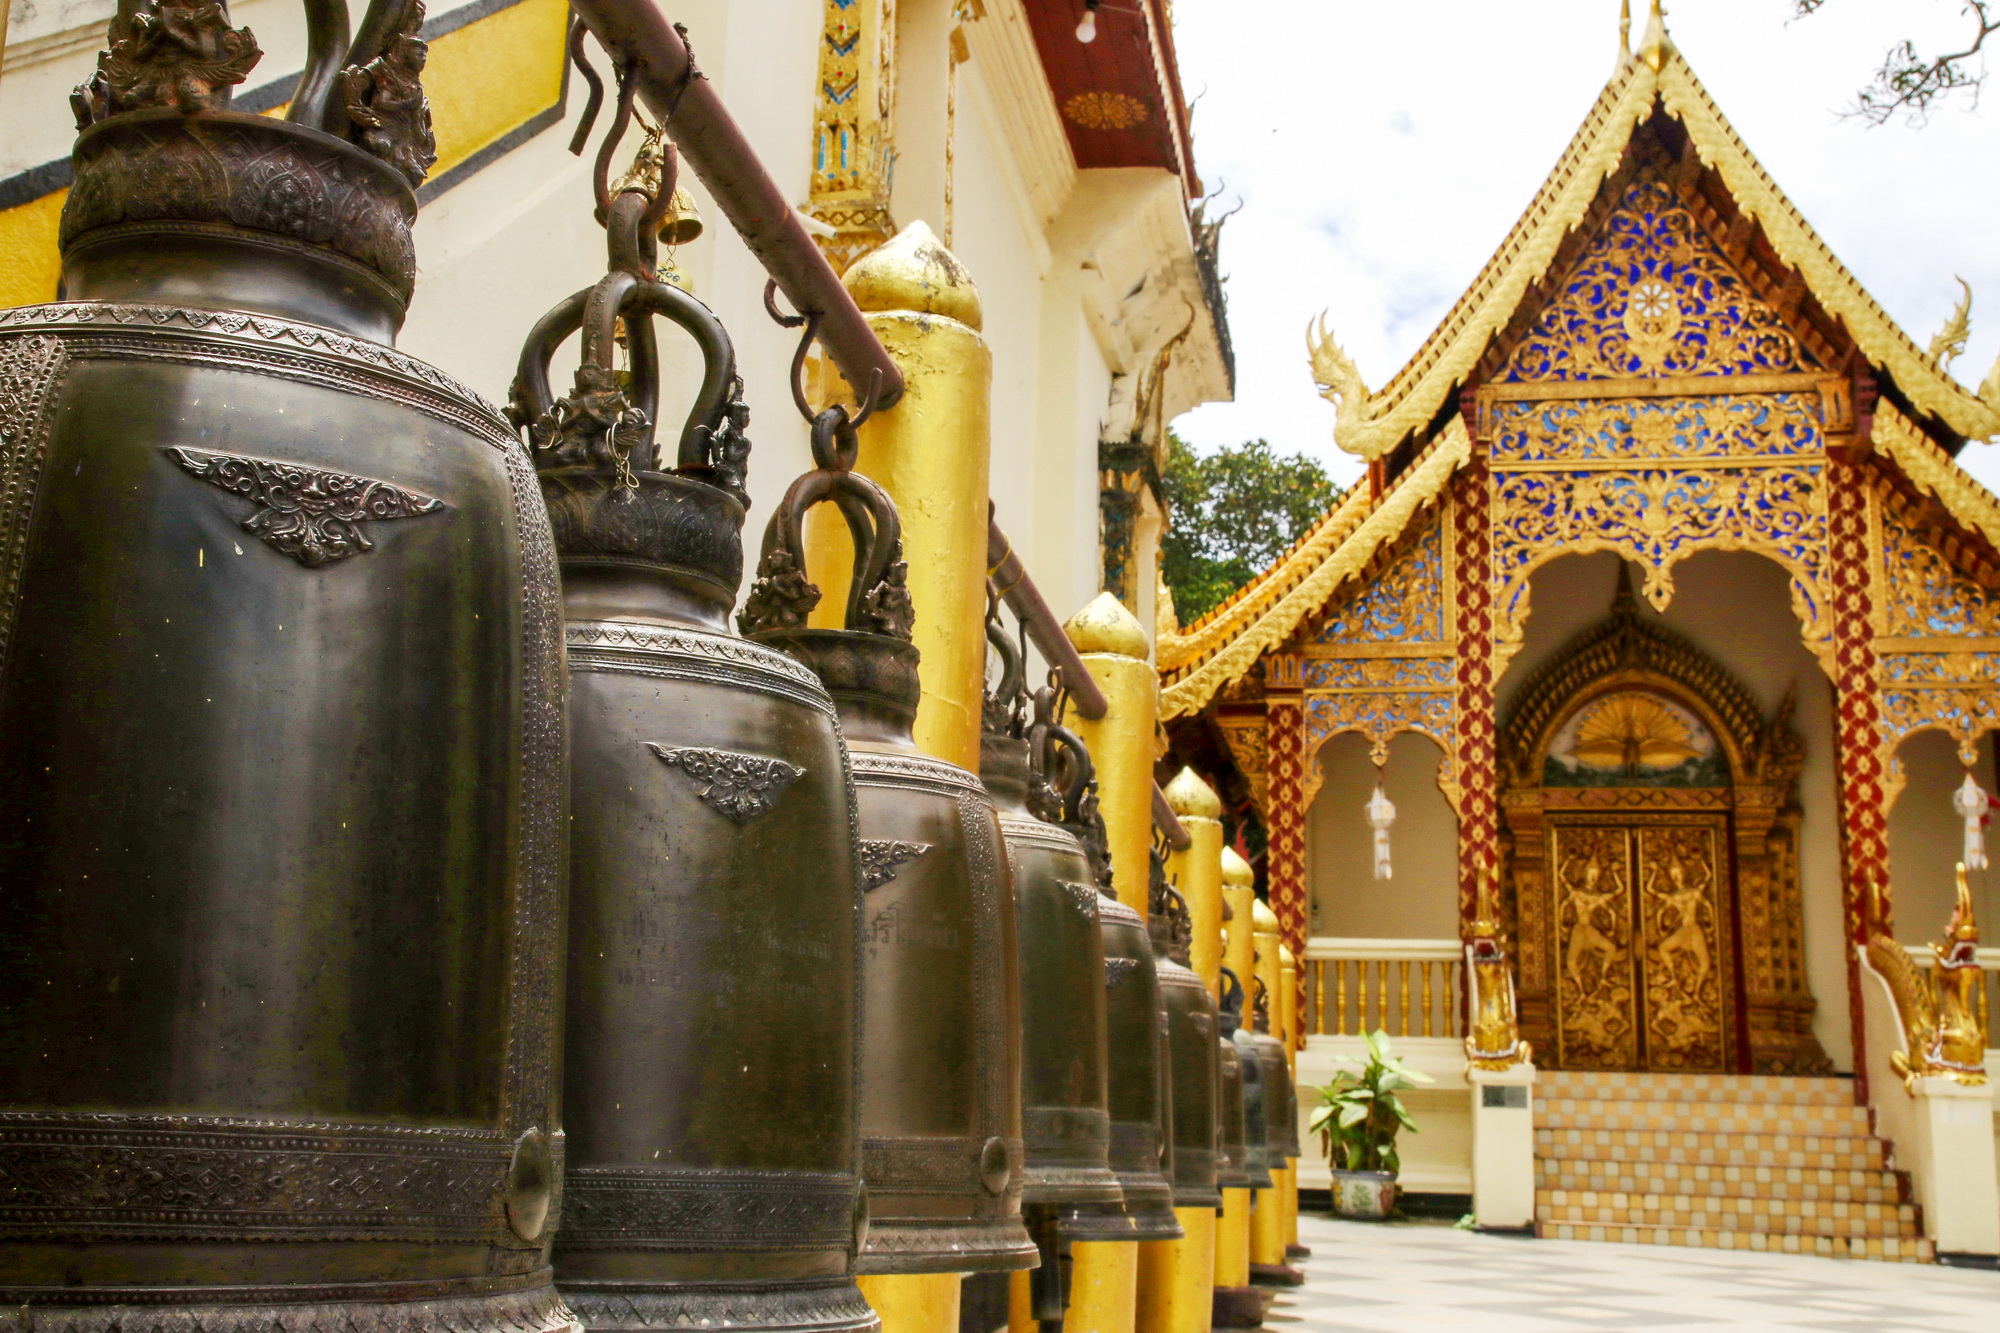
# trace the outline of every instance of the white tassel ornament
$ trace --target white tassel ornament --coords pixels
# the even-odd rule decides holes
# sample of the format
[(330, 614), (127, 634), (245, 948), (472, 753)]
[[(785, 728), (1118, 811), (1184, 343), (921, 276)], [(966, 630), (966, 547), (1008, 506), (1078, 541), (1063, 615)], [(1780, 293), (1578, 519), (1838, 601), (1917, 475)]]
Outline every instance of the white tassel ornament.
[(1968, 870), (1984, 870), (1987, 865), (1983, 826), (1989, 807), (1988, 795), (1968, 773), (1953, 797), (1953, 808), (1964, 819), (1964, 842), (1962, 860)]
[(1396, 818), (1396, 808), (1387, 798), (1379, 781), (1366, 808), (1367, 819), (1374, 832), (1374, 879), (1387, 880), (1392, 877), (1392, 869), (1389, 830)]

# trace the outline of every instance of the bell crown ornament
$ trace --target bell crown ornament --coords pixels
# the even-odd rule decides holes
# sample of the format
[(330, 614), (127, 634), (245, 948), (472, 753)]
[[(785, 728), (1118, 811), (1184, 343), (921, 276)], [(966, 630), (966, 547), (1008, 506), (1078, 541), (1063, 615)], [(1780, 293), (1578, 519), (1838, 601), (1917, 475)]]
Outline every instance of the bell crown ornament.
[[(597, 181), (608, 252), (605, 277), (557, 305), (526, 338), (510, 412), (530, 444), (561, 559), (571, 694), (571, 838), (564, 1106), (570, 1136), (569, 1223), (554, 1246), (556, 1282), (587, 1328), (603, 1331), (691, 1325), (714, 1330), (861, 1333), (879, 1325), (852, 1278), (866, 1223), (858, 1135), (859, 890), (854, 878), (849, 775), (832, 699), (798, 661), (730, 634), (725, 619), (740, 580), (747, 419), (728, 332), (699, 301), (658, 280), (651, 243), (660, 199), (673, 191), (673, 151), (656, 132), (615, 188)], [(653, 436), (661, 412), (656, 317), (690, 336), (703, 357), (703, 377), (672, 454), (663, 458)], [(560, 343), (579, 331), (584, 346), (571, 394), (552, 399), (547, 368)]]
[[(811, 422), (814, 469), (792, 483), (766, 529), (758, 573), (738, 622), (754, 641), (787, 652), (814, 670), (835, 701), (850, 750), (858, 834), (857, 871), (863, 887), (863, 1170), (871, 1218), (858, 1269), (864, 1274), (964, 1273), (1032, 1269), (1038, 1253), (1020, 1218), (1023, 1168), (1019, 967), (1009, 863), (994, 802), (975, 776), (918, 750), (911, 735), (920, 694), (911, 602), (895, 504), (877, 484), (851, 470), (858, 450), (855, 419), (842, 404), (808, 412), (797, 375), (817, 317), (804, 317), (805, 335), (794, 363), (794, 396)], [(844, 518), (856, 546), (842, 629), (811, 629), (805, 619), (822, 595), (803, 570), (802, 527), (808, 508), (832, 503)]]
[[(658, 276), (657, 224), (675, 190), (676, 158), (672, 145), (652, 134), (635, 164), (614, 187), (605, 185), (606, 154), (599, 154), (597, 188), (607, 243), (607, 272), (596, 284), (562, 301), (535, 325), (523, 347), (506, 411), (528, 439), (562, 558), (566, 597), (581, 618), (659, 620), (662, 616), (724, 634), (742, 577), (741, 528), (749, 503), (744, 485), (751, 446), (742, 386), (729, 333), (706, 305)], [(669, 458), (659, 448), (659, 353), (654, 318), (662, 317), (692, 337), (703, 357), (703, 375)], [(581, 356), (569, 394), (554, 396), (548, 368), (558, 346), (580, 330)], [(617, 365), (621, 343), (630, 366)]]
[(78, 128), (72, 185), (59, 228), (66, 296), (118, 301), (169, 302), (210, 309), (250, 308), (386, 343), (394, 340), (414, 288), (416, 192), (436, 158), (430, 111), (420, 79), (427, 56), (422, 0), (374, 0), (350, 42), (345, 5), (332, 0), (308, 0), (306, 66), (282, 119), (230, 110), (231, 91), (256, 67), (263, 53), (250, 29), (233, 27), (222, 0), (144, 0), (119, 6), (95, 71), (70, 97)]

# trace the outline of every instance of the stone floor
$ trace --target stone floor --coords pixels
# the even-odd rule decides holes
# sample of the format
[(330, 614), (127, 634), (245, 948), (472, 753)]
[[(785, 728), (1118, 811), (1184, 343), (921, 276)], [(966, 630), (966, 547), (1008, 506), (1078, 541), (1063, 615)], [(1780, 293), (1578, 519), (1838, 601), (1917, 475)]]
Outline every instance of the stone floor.
[(1725, 1330), (1866, 1330), (1870, 1333), (2000, 1332), (2000, 1272), (1788, 1255), (1490, 1236), (1433, 1225), (1347, 1223), (1309, 1216), (1301, 1219), (1301, 1241), (1312, 1248), (1305, 1286), (1282, 1295), (1265, 1320), (1268, 1333), (1303, 1333), (1355, 1329), (1402, 1333), (1428, 1329), (1475, 1329), (1483, 1333), (1549, 1333), (1587, 1328), (1720, 1333)]

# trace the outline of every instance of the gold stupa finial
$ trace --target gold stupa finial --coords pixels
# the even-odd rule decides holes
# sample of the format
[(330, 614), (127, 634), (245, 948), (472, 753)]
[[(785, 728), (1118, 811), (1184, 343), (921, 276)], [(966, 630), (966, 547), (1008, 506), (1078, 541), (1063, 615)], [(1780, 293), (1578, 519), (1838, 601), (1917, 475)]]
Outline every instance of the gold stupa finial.
[(857, 260), (843, 278), (843, 283), (863, 312), (909, 311), (945, 316), (980, 331), (983, 324), (982, 302), (968, 270), (925, 223), (915, 220), (882, 245)]
[(1222, 877), (1224, 885), (1228, 887), (1248, 887), (1254, 885), (1254, 869), (1233, 848), (1225, 847), (1221, 854)]
[(1144, 660), (1148, 657), (1149, 647), (1143, 629), (1129, 610), (1111, 593), (1103, 592), (1065, 623), (1063, 629), (1079, 653), (1110, 653)]
[(1190, 767), (1184, 767), (1162, 792), (1171, 810), (1177, 817), (1219, 819), (1222, 812), (1221, 802), (1213, 789)]
[(1646, 28), (1637, 50), (1637, 57), (1657, 72), (1664, 66), (1667, 55), (1674, 49), (1666, 30), (1664, 10), (1662, 0), (1650, 0), (1650, 11)]

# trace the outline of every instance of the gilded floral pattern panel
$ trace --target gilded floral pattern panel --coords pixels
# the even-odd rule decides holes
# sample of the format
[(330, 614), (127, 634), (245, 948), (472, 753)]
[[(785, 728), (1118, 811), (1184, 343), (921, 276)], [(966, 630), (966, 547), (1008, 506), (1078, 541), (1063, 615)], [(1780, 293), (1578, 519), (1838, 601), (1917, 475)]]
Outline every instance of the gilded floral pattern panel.
[[(1883, 652), (1878, 659), (1881, 684), (1881, 724), (1885, 752), (1892, 754), (1899, 741), (1914, 731), (1931, 728), (1946, 732), (1957, 742), (1961, 761), (1970, 768), (1977, 762), (1977, 740), (1987, 731), (2000, 727), (2000, 652), (1976, 651)], [(1900, 770), (1891, 779), (1900, 788)]]
[(2000, 637), (2000, 594), (1984, 588), (1955, 569), (1948, 559), (1902, 523), (1892, 508), (1883, 504), (1879, 509), (1882, 534), (1884, 631), (1890, 637), (1922, 638), (1952, 636)]
[(1827, 552), (1826, 464), (1818, 395), (1807, 392), (1632, 400), (1501, 401), (1493, 403), (1494, 440), (1492, 581), (1495, 591), (1497, 651), (1502, 664), (1520, 646), (1529, 609), (1529, 577), (1539, 565), (1564, 553), (1613, 550), (1645, 569), (1644, 595), (1659, 610), (1672, 601), (1674, 565), (1699, 549), (1751, 550), (1773, 557), (1793, 574), (1793, 599), (1808, 645), (1826, 662), (1830, 629)]
[(1636, 177), (1510, 358), (1500, 378), (1507, 381), (1566, 381), (1644, 377), (1785, 373), (1814, 368), (1778, 313), (1755, 293), (1664, 179), (1649, 170)]
[(1441, 523), (1434, 514), (1414, 544), (1375, 579), (1365, 582), (1353, 598), (1327, 612), (1323, 624), (1311, 637), (1313, 642), (1339, 648), (1382, 643), (1412, 644), (1444, 642), (1444, 561)]

